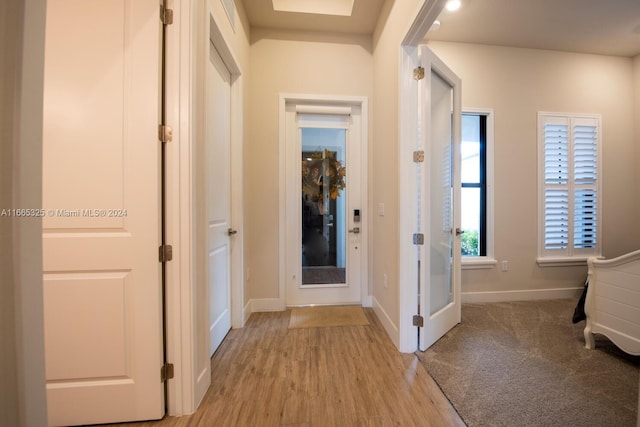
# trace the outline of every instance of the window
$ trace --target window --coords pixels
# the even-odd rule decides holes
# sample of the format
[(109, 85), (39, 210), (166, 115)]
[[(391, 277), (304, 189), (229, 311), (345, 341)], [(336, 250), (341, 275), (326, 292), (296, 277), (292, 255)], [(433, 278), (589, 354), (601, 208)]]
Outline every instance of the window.
[(475, 110), (465, 109), (462, 115), (461, 172), (461, 226), (465, 233), (461, 237), (461, 248), (463, 259), (463, 269), (489, 267), (496, 263), (492, 259), (491, 241), (492, 219), (491, 211), (492, 147), (492, 123), (493, 113), (489, 110)]
[(539, 264), (552, 263), (564, 263), (570, 265), (584, 262), (587, 257), (600, 254), (600, 152), (600, 140), (601, 118), (596, 116), (538, 113), (539, 177)]

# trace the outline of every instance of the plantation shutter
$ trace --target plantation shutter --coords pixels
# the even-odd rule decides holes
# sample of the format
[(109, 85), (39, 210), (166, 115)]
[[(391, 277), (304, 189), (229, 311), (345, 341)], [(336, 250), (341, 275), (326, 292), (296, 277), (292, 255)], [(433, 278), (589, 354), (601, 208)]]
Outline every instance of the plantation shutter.
[(599, 117), (576, 117), (557, 115), (539, 114), (539, 127), (543, 179), (541, 197), (542, 233), (541, 237), (542, 255), (556, 257), (586, 256), (597, 254), (599, 249), (598, 228), (598, 165)]
[(596, 189), (597, 179), (597, 156), (598, 126), (594, 119), (573, 119), (573, 153), (574, 165), (573, 169), (574, 183), (574, 219), (573, 223), (574, 233), (573, 249), (586, 249), (595, 248), (597, 243), (597, 227), (596, 223), (597, 217), (597, 193)]

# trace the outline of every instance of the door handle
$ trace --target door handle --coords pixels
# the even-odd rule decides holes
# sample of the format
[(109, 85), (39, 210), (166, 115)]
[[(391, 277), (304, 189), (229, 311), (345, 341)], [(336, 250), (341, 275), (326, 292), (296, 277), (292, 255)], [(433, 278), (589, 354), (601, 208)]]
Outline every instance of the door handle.
[(457, 229), (456, 227), (456, 235), (461, 235), (465, 233), (465, 230), (462, 230), (462, 229), (458, 227)]
[(360, 229), (359, 227), (355, 227), (352, 229), (348, 230), (350, 234), (351, 233), (358, 234), (360, 233)]
[(238, 233), (238, 231), (231, 228), (228, 228), (227, 232), (228, 236), (230, 236), (234, 235)]

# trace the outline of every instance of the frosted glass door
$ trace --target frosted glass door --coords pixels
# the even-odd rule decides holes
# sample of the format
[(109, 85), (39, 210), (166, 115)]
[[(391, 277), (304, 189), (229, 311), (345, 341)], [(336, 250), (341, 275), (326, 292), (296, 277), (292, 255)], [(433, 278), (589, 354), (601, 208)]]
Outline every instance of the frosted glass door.
[(421, 270), (419, 309), (425, 325), (419, 329), (419, 349), (425, 350), (457, 324), (461, 317), (460, 294), (460, 237), (457, 231), (460, 227), (459, 203), (460, 199), (460, 139), (461, 131), (460, 80), (448, 67), (427, 48), (423, 47), (421, 51), (421, 63), (426, 72), (424, 82), (421, 86), (420, 101), (425, 113), (422, 118), (423, 140), (425, 155), (423, 184), (421, 229), (425, 230), (420, 262)]

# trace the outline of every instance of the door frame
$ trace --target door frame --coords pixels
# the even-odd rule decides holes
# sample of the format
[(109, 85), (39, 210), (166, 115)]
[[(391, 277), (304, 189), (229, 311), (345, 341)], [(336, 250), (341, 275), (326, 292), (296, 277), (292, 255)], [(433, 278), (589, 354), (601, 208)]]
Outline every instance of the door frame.
[[(167, 242), (173, 245), (173, 260), (167, 264), (167, 361), (174, 364), (174, 378), (168, 381), (168, 415), (178, 416), (194, 413), (210, 384), (210, 363), (200, 373), (196, 364), (201, 352), (209, 352), (208, 345), (201, 349), (197, 344), (199, 339), (208, 339), (208, 313), (197, 313), (195, 301), (199, 293), (195, 267), (196, 224), (195, 219), (196, 188), (195, 165), (195, 146), (201, 124), (199, 120), (202, 105), (198, 104), (195, 88), (199, 86), (199, 62), (212, 41), (232, 75), (231, 92), (231, 221), (233, 228), (239, 230), (232, 243), (231, 260), (231, 312), (232, 328), (242, 328), (246, 320), (244, 306), (244, 237), (243, 170), (243, 110), (244, 76), (240, 64), (224, 36), (212, 10), (204, 3), (179, 0), (173, 0), (174, 23), (167, 28), (167, 123), (173, 127), (173, 142), (167, 145)], [(208, 26), (197, 21), (199, 16), (208, 16)], [(207, 337), (198, 337), (198, 331), (204, 332)], [(197, 327), (202, 322), (207, 323), (206, 327)]]
[(413, 78), (413, 69), (420, 65), (419, 56), (419, 45), (424, 39), (431, 26), (444, 8), (446, 0), (425, 0), (418, 12), (414, 21), (410, 26), (400, 46), (401, 59), (399, 74), (400, 95), (399, 110), (399, 188), (403, 189), (399, 194), (399, 230), (398, 240), (399, 302), (398, 349), (405, 354), (418, 351), (418, 340), (413, 320), (418, 302), (417, 284), (418, 270), (412, 235), (418, 228), (417, 219), (414, 213), (418, 210), (417, 189), (413, 156), (418, 136), (416, 124), (420, 121), (418, 113), (418, 90), (417, 83)]
[(372, 298), (368, 287), (369, 245), (370, 226), (368, 220), (371, 210), (369, 204), (367, 179), (368, 169), (368, 98), (359, 96), (322, 95), (306, 94), (294, 94), (280, 93), (279, 98), (279, 210), (279, 291), (278, 296), (273, 305), (274, 310), (286, 310), (286, 291), (287, 221), (286, 217), (287, 207), (287, 184), (286, 162), (287, 142), (286, 105), (292, 103), (300, 105), (319, 105), (335, 107), (344, 107), (356, 106), (360, 107), (361, 125), (360, 131), (361, 147), (361, 204), (363, 212), (361, 214), (361, 226), (364, 230), (361, 234), (360, 299), (362, 306), (372, 307)]

